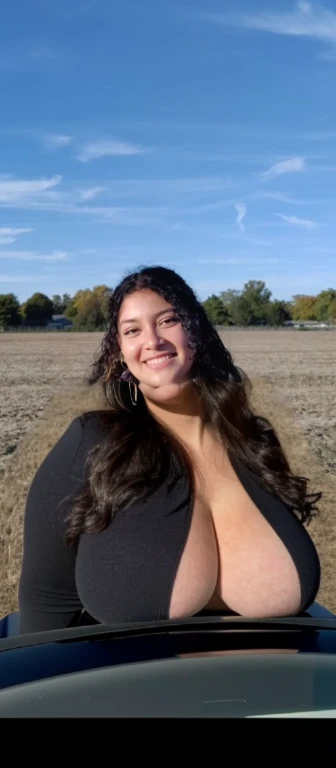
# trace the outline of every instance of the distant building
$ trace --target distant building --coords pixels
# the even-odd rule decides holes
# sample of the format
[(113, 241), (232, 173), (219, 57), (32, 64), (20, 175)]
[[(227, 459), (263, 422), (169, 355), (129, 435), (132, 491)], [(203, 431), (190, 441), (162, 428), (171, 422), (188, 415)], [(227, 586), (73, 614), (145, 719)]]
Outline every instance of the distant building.
[(47, 323), (46, 328), (50, 330), (64, 330), (68, 329), (72, 327), (72, 321), (63, 315), (57, 315), (57, 314), (52, 316), (52, 319)]

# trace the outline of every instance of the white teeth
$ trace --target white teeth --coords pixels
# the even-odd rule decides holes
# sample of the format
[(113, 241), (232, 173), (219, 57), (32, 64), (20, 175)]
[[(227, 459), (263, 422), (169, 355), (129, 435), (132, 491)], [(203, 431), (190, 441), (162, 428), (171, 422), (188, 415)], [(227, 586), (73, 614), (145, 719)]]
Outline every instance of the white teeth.
[(161, 363), (162, 362), (168, 360), (173, 356), (171, 355), (167, 355), (162, 357), (146, 361), (150, 366), (154, 366)]

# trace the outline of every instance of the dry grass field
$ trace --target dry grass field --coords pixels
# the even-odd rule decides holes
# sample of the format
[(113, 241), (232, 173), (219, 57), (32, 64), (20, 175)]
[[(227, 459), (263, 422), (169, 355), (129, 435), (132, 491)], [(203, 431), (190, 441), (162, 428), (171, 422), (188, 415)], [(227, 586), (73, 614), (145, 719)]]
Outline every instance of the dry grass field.
[[(17, 585), (22, 553), (22, 527), (26, 495), (34, 473), (49, 450), (65, 429), (72, 418), (81, 412), (101, 405), (98, 393), (85, 390), (84, 375), (100, 342), (100, 334), (19, 334), (0, 334), (0, 558), (1, 568), (0, 591), (0, 616), (17, 608)], [(319, 514), (311, 524), (309, 530), (318, 548), (322, 565), (322, 585), (318, 599), (336, 613), (336, 439), (336, 332), (254, 331), (226, 331), (222, 333), (223, 341), (233, 354), (235, 362), (247, 372), (253, 384), (253, 405), (259, 413), (270, 418), (279, 435), (294, 470), (310, 478), (310, 491), (323, 490)]]

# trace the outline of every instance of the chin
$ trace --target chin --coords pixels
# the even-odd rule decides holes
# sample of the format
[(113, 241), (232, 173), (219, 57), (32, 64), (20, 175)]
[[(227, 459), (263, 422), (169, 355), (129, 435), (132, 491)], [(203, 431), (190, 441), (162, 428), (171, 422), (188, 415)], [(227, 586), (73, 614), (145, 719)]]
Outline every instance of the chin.
[(182, 392), (192, 384), (192, 378), (189, 376), (183, 380), (159, 383), (139, 382), (139, 387), (144, 397), (154, 401), (154, 402), (167, 403), (177, 400), (181, 397)]

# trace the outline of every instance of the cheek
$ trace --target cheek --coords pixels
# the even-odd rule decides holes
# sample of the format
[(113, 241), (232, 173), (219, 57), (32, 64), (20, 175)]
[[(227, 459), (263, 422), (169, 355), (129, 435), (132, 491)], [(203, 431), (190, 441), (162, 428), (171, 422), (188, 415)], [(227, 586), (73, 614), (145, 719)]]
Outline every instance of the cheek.
[(176, 345), (182, 351), (188, 356), (192, 354), (192, 351), (189, 346), (188, 346), (190, 342), (189, 335), (185, 332), (183, 328), (179, 328), (177, 333), (174, 340), (173, 338), (172, 340)]
[(123, 352), (125, 359), (131, 362), (135, 362), (139, 359), (141, 352), (140, 344), (136, 340), (132, 341), (130, 340), (123, 345)]

